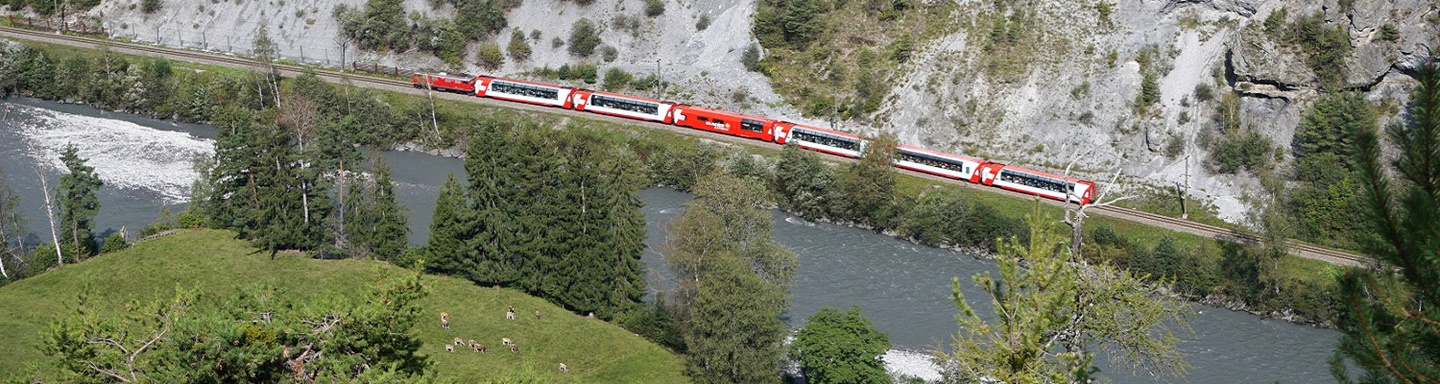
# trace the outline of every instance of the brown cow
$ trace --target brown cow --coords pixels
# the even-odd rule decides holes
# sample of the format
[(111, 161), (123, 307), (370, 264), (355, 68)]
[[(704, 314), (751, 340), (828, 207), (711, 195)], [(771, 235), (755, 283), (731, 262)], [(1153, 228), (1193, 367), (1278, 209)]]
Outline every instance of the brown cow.
[(440, 320), (442, 327), (443, 328), (447, 330), (449, 329), (449, 314), (446, 312), (441, 312), (440, 316)]
[(568, 373), (568, 367), (563, 363), (559, 363), (559, 370), (563, 373), (569, 374)]
[(455, 337), (453, 340), (454, 344), (457, 345), (464, 345), (462, 339), (458, 337)]
[(480, 353), (482, 353), (486, 352), (486, 347), (478, 343), (476, 343), (472, 342), (471, 346), (474, 351)]
[(512, 345), (513, 343), (511, 339), (509, 338), (502, 338), (502, 345)]
[(519, 350), (518, 346), (512, 343), (509, 347), (510, 347), (510, 351), (513, 353), (517, 353), (518, 355)]
[(448, 352), (454, 353), (454, 346), (446, 344), (444, 348)]

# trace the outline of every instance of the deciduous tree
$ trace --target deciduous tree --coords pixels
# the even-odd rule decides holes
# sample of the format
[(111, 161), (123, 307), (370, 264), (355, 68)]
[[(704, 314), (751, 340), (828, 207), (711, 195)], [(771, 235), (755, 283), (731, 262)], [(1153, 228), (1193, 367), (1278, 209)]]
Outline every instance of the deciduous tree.
[(1072, 254), (1056, 227), (1056, 221), (1043, 215), (1037, 200), (1034, 212), (1028, 217), (1031, 235), (1027, 245), (1013, 238), (1003, 243), (997, 256), (998, 279), (987, 273), (974, 275), (971, 280), (989, 295), (996, 314), (995, 321), (983, 320), (961, 291), (958, 277), (953, 281), (952, 298), (959, 310), (956, 319), (961, 328), (949, 349), (935, 352), (947, 379), (959, 381), (995, 380), (1008, 383), (1086, 383), (1097, 370), (1091, 363), (1097, 351), (1106, 350), (1132, 370), (1144, 370), (1159, 376), (1181, 376), (1187, 367), (1175, 345), (1178, 341), (1173, 332), (1177, 327), (1187, 329), (1184, 304), (1164, 296), (1127, 273), (1105, 265), (1090, 265)]
[(844, 212), (848, 218), (874, 225), (883, 225), (888, 219), (893, 191), (896, 183), (894, 167), (892, 163), (897, 143), (896, 137), (891, 133), (881, 135), (867, 145), (859, 162), (851, 165), (841, 178), (839, 183), (845, 197)]
[(891, 345), (887, 335), (875, 329), (869, 320), (862, 315), (859, 307), (855, 306), (844, 312), (832, 307), (823, 308), (808, 319), (806, 325), (796, 334), (792, 347), (799, 359), (805, 376), (809, 383), (821, 384), (834, 383), (889, 383), (890, 377), (880, 357), (888, 351)]

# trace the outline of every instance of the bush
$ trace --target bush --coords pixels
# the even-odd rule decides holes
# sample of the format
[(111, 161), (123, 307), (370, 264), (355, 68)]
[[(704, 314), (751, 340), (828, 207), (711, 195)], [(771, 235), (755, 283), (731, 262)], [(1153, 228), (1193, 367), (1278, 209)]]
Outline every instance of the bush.
[(633, 77), (631, 74), (619, 68), (610, 68), (605, 74), (602, 89), (609, 91), (618, 91), (622, 90), (632, 81)]
[(1243, 133), (1228, 133), (1221, 140), (1211, 154), (1211, 160), (1219, 172), (1228, 174), (1235, 173), (1241, 169), (1254, 170), (1268, 167), (1273, 159), (1273, 143), (1271, 139), (1257, 132), (1250, 131)]
[(101, 248), (100, 253), (110, 253), (124, 249), (128, 247), (127, 239), (124, 236), (117, 232), (112, 234), (105, 239)]
[(558, 48), (562, 47), (565, 43), (565, 41), (559, 37), (558, 36), (553, 38), (552, 39), (551, 44), (553, 49), (554, 48)]
[(646, 16), (651, 17), (655, 17), (661, 15), (665, 12), (665, 4), (663, 0), (645, 0), (645, 12)]
[(1400, 38), (1400, 34), (1397, 27), (1393, 24), (1387, 23), (1382, 26), (1380, 35), (1380, 39), (1384, 41), (1393, 42), (1391, 43), (1398, 42)]
[(756, 72), (760, 70), (760, 52), (758, 44), (751, 43), (742, 54), (740, 60), (743, 66), (749, 71)]
[(702, 31), (708, 28), (711, 23), (711, 18), (707, 15), (701, 15), (699, 19), (696, 24), (697, 31)]
[(675, 327), (675, 322), (665, 303), (664, 295), (657, 295), (656, 299), (639, 307), (626, 312), (616, 321), (620, 326), (655, 343), (681, 354), (686, 350), (683, 337)]
[(1145, 71), (1141, 84), (1140, 89), (1136, 97), (1134, 108), (1137, 114), (1143, 113), (1152, 105), (1158, 102), (1160, 98), (1160, 91), (1158, 85), (1158, 76), (1152, 71)]
[(605, 62), (612, 62), (618, 58), (618, 50), (610, 45), (605, 45), (600, 48), (602, 60)]
[(1212, 100), (1214, 97), (1214, 92), (1212, 87), (1207, 84), (1202, 83), (1197, 85), (1194, 93), (1197, 100), (1203, 102)]
[(583, 57), (587, 57), (593, 54), (597, 46), (601, 45), (601, 40), (598, 35), (598, 31), (594, 23), (588, 19), (582, 18), (573, 24), (568, 41), (568, 52), (576, 56)]
[(483, 43), (478, 49), (477, 56), (478, 65), (488, 71), (493, 71), (503, 66), (505, 57), (498, 44), (491, 42)]
[(163, 5), (162, 0), (142, 0), (142, 4), (141, 9), (144, 14), (151, 14), (161, 9)]
[(508, 47), (508, 53), (511, 59), (516, 62), (522, 62), (527, 61), (530, 57), (532, 52), (530, 46), (526, 40), (524, 34), (518, 30), (513, 31)]

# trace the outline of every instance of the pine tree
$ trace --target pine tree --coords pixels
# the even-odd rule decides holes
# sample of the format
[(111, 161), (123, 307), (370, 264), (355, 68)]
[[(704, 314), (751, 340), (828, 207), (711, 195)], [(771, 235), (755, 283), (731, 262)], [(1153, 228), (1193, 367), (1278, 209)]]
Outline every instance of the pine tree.
[(475, 267), (475, 260), (471, 258), (466, 242), (471, 236), (470, 220), (471, 216), (465, 189), (461, 186), (452, 172), (448, 177), (438, 196), (430, 230), (430, 237), (426, 247), (427, 260), (423, 263), (428, 271), (439, 273), (465, 276), (471, 274)]
[(95, 173), (93, 168), (84, 164), (89, 160), (78, 157), (78, 149), (72, 145), (68, 145), (60, 156), (69, 173), (62, 177), (56, 191), (60, 207), (61, 235), (63, 246), (67, 249), (62, 253), (71, 255), (75, 261), (87, 258), (96, 252), (96, 241), (92, 232), (95, 224), (93, 220), (100, 207), (96, 193), (104, 184)]
[(1432, 60), (1418, 70), (1418, 85), (1413, 92), (1409, 124), (1391, 124), (1385, 132), (1398, 149), (1398, 158), (1391, 163), (1400, 181), (1393, 181), (1383, 167), (1378, 131), (1364, 130), (1355, 131), (1359, 167), (1363, 188), (1362, 200), (1371, 230), (1362, 243), (1372, 260), (1370, 269), (1351, 269), (1341, 279), (1342, 301), (1346, 310), (1337, 325), (1344, 334), (1330, 362), (1337, 381), (1352, 382), (1346, 363), (1347, 358), (1365, 371), (1360, 383), (1440, 383), (1440, 260), (1435, 256), (1440, 250), (1440, 237), (1435, 229), (1440, 215), (1440, 74)]
[(473, 222), (473, 235), (468, 246), (476, 255), (475, 267), (469, 278), (481, 284), (494, 284), (511, 285), (518, 279), (520, 271), (517, 259), (509, 251), (515, 226), (514, 219), (523, 212), (512, 207), (524, 202), (515, 199), (525, 199), (516, 189), (517, 181), (509, 170), (520, 161), (511, 145), (512, 141), (508, 132), (495, 122), (486, 122), (481, 126), (468, 147), (465, 166), (470, 182), (469, 194), (471, 198), (470, 211), (474, 213)]
[(407, 247), (408, 228), (406, 224), (406, 212), (397, 202), (394, 194), (391, 167), (378, 155), (372, 168), (376, 178), (373, 188), (369, 194), (372, 203), (369, 211), (374, 220), (369, 223), (370, 229), (370, 237), (365, 245), (372, 255), (383, 260), (394, 260), (403, 255)]

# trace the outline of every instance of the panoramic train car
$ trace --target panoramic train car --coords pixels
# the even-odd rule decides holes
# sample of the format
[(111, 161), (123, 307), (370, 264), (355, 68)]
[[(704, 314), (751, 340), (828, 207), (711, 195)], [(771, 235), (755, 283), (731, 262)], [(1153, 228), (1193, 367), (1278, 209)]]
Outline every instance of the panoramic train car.
[(1089, 204), (1094, 200), (1096, 187), (1095, 183), (1074, 178), (1066, 178), (1056, 175), (998, 163), (986, 163), (982, 166), (981, 183), (985, 185), (991, 185), (1010, 190), (1039, 196), (1062, 201), (1067, 200), (1067, 190), (1069, 190), (1069, 200), (1083, 204)]
[(433, 90), (447, 91), (465, 93), (473, 93), (475, 90), (476, 76), (465, 74), (450, 74), (443, 72), (437, 74), (419, 73), (417, 72), (412, 75), (412, 83), (416, 88), (424, 87), (427, 83)]
[(673, 115), (673, 124), (703, 130), (767, 141), (773, 141), (775, 121), (771, 119), (746, 115), (730, 112), (686, 105), (675, 105)]
[(485, 76), (476, 77), (474, 92), (476, 96), (507, 100), (539, 105), (560, 107), (568, 109), (572, 106), (570, 96), (573, 91), (571, 88), (556, 85)]
[(578, 110), (640, 120), (653, 121), (669, 124), (673, 121), (672, 110), (675, 104), (668, 102), (626, 95), (582, 89), (575, 89), (571, 101), (574, 110)]
[(781, 144), (792, 144), (807, 149), (852, 158), (860, 157), (866, 142), (857, 135), (782, 121), (776, 123), (774, 142)]
[(980, 168), (984, 164), (983, 160), (961, 156), (942, 153), (906, 145), (897, 145), (896, 150), (895, 166), (902, 168), (944, 177), (968, 181), (974, 183), (980, 183)]

